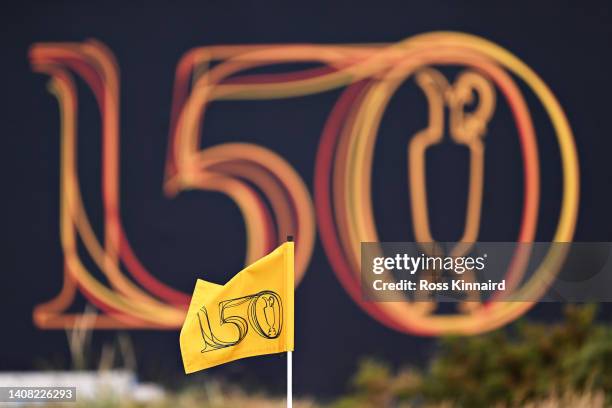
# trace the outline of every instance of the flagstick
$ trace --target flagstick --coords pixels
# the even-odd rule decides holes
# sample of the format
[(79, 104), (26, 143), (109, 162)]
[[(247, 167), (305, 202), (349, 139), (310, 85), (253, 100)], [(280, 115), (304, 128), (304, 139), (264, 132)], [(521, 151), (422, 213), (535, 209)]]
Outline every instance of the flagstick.
[(292, 363), (292, 351), (287, 351), (287, 408), (291, 408), (293, 407), (292, 400), (293, 396), (292, 395), (292, 380), (293, 376)]
[[(287, 383), (286, 387), (287, 397), (286, 395), (287, 403), (287, 408), (293, 408), (293, 393), (292, 389), (293, 377), (292, 351), (288, 350), (287, 353)], [(293, 235), (287, 235), (287, 242), (293, 242), (294, 240)], [(291, 290), (295, 290), (292, 287)]]

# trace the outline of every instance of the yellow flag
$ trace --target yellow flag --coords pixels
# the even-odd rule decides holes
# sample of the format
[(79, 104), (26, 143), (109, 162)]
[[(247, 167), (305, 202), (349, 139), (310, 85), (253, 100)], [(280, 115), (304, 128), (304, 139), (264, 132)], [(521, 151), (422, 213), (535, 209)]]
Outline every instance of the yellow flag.
[(180, 347), (186, 374), (239, 359), (258, 355), (293, 351), (294, 344), (294, 242), (285, 242), (271, 253), (245, 268), (224, 285), (218, 285), (198, 278), (187, 315), (180, 334)]

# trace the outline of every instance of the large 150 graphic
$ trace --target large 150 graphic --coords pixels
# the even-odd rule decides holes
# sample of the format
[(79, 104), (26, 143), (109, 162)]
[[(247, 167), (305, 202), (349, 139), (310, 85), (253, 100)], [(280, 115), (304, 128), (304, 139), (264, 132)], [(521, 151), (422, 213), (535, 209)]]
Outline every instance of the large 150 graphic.
[[(470, 154), (470, 176), (465, 227), (460, 244), (450, 254), (460, 256), (478, 239), (484, 178), (485, 135), (496, 104), (496, 90), (511, 108), (521, 148), (524, 181), (523, 208), (517, 242), (533, 242), (536, 233), (540, 188), (540, 169), (536, 135), (527, 104), (513, 76), (524, 82), (538, 98), (554, 127), (561, 157), (563, 180), (561, 209), (553, 241), (572, 241), (579, 202), (579, 165), (572, 132), (561, 106), (547, 85), (524, 63), (508, 51), (484, 39), (463, 33), (437, 32), (418, 35), (395, 44), (367, 45), (279, 45), (209, 46), (191, 49), (178, 63), (174, 87), (164, 190), (169, 197), (189, 188), (225, 193), (241, 210), (247, 228), (247, 265), (270, 251), (288, 234), (296, 235), (296, 286), (306, 272), (315, 241), (315, 222), (331, 266), (349, 295), (365, 312), (387, 326), (406, 333), (426, 335), (479, 333), (502, 326), (526, 312), (534, 302), (467, 302), (454, 314), (438, 314), (434, 302), (365, 302), (360, 295), (360, 243), (380, 241), (372, 209), (371, 184), (373, 153), (381, 118), (391, 97), (402, 83), (413, 77), (427, 99), (429, 116), (427, 127), (412, 137), (406, 148), (413, 229), (418, 242), (436, 242), (429, 226), (425, 170), (425, 150), (442, 141), (447, 110), (451, 141), (467, 146)], [(41, 329), (70, 327), (80, 315), (67, 312), (78, 288), (103, 314), (88, 322), (94, 328), (137, 328), (176, 329), (182, 324), (190, 296), (170, 287), (150, 274), (132, 250), (121, 221), (119, 189), (119, 68), (110, 50), (96, 40), (76, 43), (34, 43), (29, 55), (34, 70), (51, 76), (50, 89), (59, 102), (61, 121), (61, 242), (65, 261), (63, 289), (55, 298), (34, 308), (34, 321)], [(343, 89), (323, 128), (315, 163), (314, 200), (298, 174), (287, 161), (266, 147), (245, 143), (227, 143), (201, 149), (201, 131), (207, 108), (215, 101), (295, 98), (339, 88)], [(103, 239), (95, 235), (81, 196), (77, 166), (77, 96), (75, 74), (91, 88), (97, 101), (102, 123), (102, 191), (104, 214)], [(518, 255), (508, 267), (507, 277), (511, 285), (530, 294), (522, 298), (537, 299), (544, 286), (533, 283), (540, 279), (550, 279), (563, 257), (552, 251), (529, 280), (520, 281), (528, 257)], [(282, 73), (253, 73), (253, 68), (289, 63), (315, 63), (317, 67)], [(90, 257), (107, 278), (108, 285), (95, 278), (81, 258), (76, 244), (81, 241)], [(436, 67), (449, 65), (465, 67), (453, 82), (448, 80)]]

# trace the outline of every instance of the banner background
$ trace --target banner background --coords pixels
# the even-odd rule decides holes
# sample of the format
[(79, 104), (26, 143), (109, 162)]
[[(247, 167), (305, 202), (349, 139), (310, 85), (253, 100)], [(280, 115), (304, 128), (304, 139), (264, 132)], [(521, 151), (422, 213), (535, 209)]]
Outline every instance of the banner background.
[[(4, 261), (0, 288), (2, 333), (0, 371), (47, 367), (70, 359), (64, 331), (37, 331), (31, 319), (33, 306), (53, 297), (61, 287), (63, 257), (59, 241), (59, 127), (57, 103), (46, 91), (47, 76), (32, 74), (26, 52), (34, 42), (100, 40), (114, 52), (121, 70), (121, 213), (134, 250), (155, 276), (188, 293), (198, 276), (221, 284), (243, 267), (244, 225), (237, 207), (226, 197), (216, 193), (184, 192), (170, 200), (161, 193), (168, 138), (169, 113), (175, 68), (182, 54), (194, 46), (219, 44), (396, 42), (414, 34), (438, 29), (466, 31), (500, 44), (523, 59), (551, 88), (565, 110), (575, 134), (581, 169), (581, 202), (575, 241), (612, 241), (612, 220), (608, 211), (612, 207), (610, 158), (612, 125), (609, 118), (612, 23), (610, 4), (600, 1), (577, 9), (557, 3), (453, 4), (443, 1), (389, 4), (364, 2), (286, 6), (254, 2), (132, 3), (109, 2), (88, 4), (67, 1), (4, 5), (0, 17), (4, 98), (0, 99), (1, 165), (4, 176), (2, 254)], [(425, 362), (436, 339), (414, 337), (394, 332), (367, 316), (352, 302), (334, 276), (318, 239), (309, 269), (296, 293), (296, 347), (294, 369), (296, 393), (332, 394), (342, 390), (359, 357), (373, 354), (399, 365)], [(282, 101), (223, 102), (212, 104), (203, 131), (203, 147), (233, 141), (253, 142), (274, 150), (291, 163), (312, 192), (315, 154), (323, 123), (340, 92), (336, 91)], [(426, 124), (427, 104), (413, 81), (407, 81), (386, 111), (376, 148), (372, 190), (378, 228), (384, 241), (411, 241), (412, 237), (405, 166), (405, 147), (409, 138)], [(485, 139), (486, 149), (484, 201), (479, 241), (509, 241), (516, 238), (522, 200), (522, 175), (519, 146), (509, 109), (498, 95), (498, 105)], [(456, 241), (464, 223), (467, 152), (447, 142), (427, 155), (432, 229), (439, 241)], [(100, 120), (91, 92), (79, 82), (79, 172), (85, 204), (97, 233), (101, 231), (100, 158)], [(535, 98), (522, 86), (536, 125), (541, 162), (541, 203), (537, 240), (550, 240), (556, 225), (561, 194), (559, 152), (551, 127)], [(177, 332), (131, 331), (142, 378), (172, 381), (181, 370)], [(267, 356), (234, 363), (209, 371), (276, 390), (284, 388), (284, 358)], [(537, 306), (531, 314), (550, 320), (559, 317), (560, 305)], [(115, 336), (113, 332), (94, 332), (94, 347)], [(74, 310), (82, 310), (85, 302), (81, 297)], [(451, 69), (444, 71), (452, 78), (457, 72)]]

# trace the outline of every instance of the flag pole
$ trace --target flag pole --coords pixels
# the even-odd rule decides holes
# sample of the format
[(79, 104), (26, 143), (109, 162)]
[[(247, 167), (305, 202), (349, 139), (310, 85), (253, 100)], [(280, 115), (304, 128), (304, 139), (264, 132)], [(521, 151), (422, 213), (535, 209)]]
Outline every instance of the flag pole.
[(293, 406), (292, 401), (293, 397), (292, 388), (292, 351), (287, 351), (287, 408), (292, 408)]
[[(293, 408), (293, 390), (292, 385), (293, 381), (293, 370), (292, 355), (292, 351), (288, 349), (287, 354), (287, 370), (286, 368), (287, 377), (286, 392), (287, 408)], [(289, 235), (287, 237), (287, 242), (294, 242), (293, 236)], [(295, 290), (292, 287), (291, 290)]]

